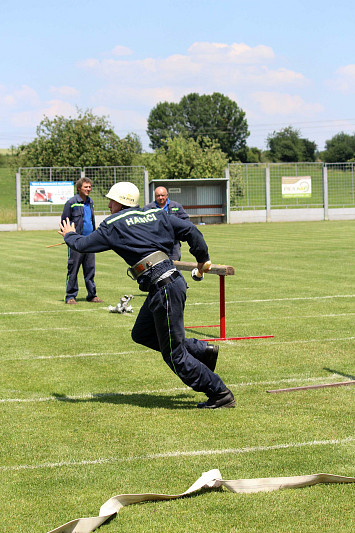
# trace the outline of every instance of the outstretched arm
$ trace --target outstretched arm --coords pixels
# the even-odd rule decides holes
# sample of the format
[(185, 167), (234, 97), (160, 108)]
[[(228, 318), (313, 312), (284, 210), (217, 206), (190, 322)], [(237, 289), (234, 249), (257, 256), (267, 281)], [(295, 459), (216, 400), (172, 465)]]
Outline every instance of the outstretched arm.
[(74, 223), (70, 222), (68, 217), (59, 224), (60, 229), (58, 233), (63, 236), (67, 245), (74, 250), (81, 253), (95, 253), (110, 250), (111, 248), (107, 241), (104, 237), (100, 229), (100, 227), (89, 235), (88, 236), (78, 235), (76, 232)]

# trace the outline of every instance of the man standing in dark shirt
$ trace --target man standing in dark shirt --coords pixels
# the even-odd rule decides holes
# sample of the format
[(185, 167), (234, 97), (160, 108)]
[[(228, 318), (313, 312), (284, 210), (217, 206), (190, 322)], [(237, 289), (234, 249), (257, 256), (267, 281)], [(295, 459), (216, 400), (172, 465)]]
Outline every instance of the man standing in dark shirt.
[[(96, 229), (93, 202), (90, 197), (91, 187), (91, 180), (87, 178), (81, 178), (76, 183), (77, 194), (68, 200), (64, 206), (61, 222), (68, 219), (75, 224), (76, 232), (84, 236), (90, 235)], [(95, 268), (95, 253), (80, 253), (73, 250), (68, 247), (68, 264), (66, 290), (66, 295), (65, 300), (66, 304), (77, 304), (76, 298), (79, 289), (77, 276), (81, 265), (82, 265), (87, 293), (87, 301), (95, 303), (104, 303), (101, 299), (96, 296), (96, 286), (94, 282)]]
[[(188, 220), (189, 217), (182, 205), (175, 201), (170, 200), (167, 189), (162, 186), (160, 186), (155, 189), (155, 201), (148, 204), (144, 206), (144, 210), (150, 209), (156, 207), (163, 209), (170, 215), (174, 215), (183, 220)], [(174, 242), (173, 252), (168, 256), (173, 260), (181, 260), (181, 244), (178, 240)]]

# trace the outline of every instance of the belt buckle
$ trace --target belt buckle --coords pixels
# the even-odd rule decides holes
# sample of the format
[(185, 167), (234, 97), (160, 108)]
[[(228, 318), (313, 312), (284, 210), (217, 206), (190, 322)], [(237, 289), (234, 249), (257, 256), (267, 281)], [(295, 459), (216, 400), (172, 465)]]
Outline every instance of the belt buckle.
[[(168, 257), (165, 253), (157, 251), (150, 254), (140, 262), (127, 269), (127, 274), (131, 279), (136, 280), (147, 270), (148, 270), (157, 264), (168, 258)], [(160, 256), (158, 260), (154, 262), (147, 259), (155, 255), (155, 260), (157, 255)]]

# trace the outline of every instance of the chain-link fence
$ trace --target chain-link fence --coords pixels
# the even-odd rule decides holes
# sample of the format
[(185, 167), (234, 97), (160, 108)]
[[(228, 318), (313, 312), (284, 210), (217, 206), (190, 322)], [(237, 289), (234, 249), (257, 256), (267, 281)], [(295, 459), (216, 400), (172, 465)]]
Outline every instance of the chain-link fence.
[(232, 210), (265, 209), (266, 200), (265, 195), (265, 174), (266, 164), (246, 164), (237, 163), (229, 165), (230, 193), (230, 207)]
[(45, 194), (40, 185), (37, 186), (36, 193), (38, 200), (35, 205), (30, 203), (30, 186), (32, 182), (38, 184), (46, 182), (54, 183), (55, 182), (71, 182), (75, 183), (81, 176), (81, 168), (77, 167), (35, 167), (31, 168), (19, 168), (20, 175), (21, 191), (20, 195), (21, 199), (21, 210), (22, 216), (41, 215), (57, 214), (62, 212), (63, 206), (47, 203), (47, 199)]
[(145, 168), (141, 166), (130, 167), (85, 167), (82, 173), (92, 181), (92, 191), (91, 196), (93, 200), (96, 214), (104, 214), (109, 213), (108, 207), (108, 200), (105, 196), (113, 184), (122, 181), (128, 181), (135, 184), (138, 188), (140, 192), (141, 204), (144, 205), (144, 200), (145, 196), (144, 191), (144, 176)]
[[(284, 208), (300, 208), (323, 207), (323, 163), (277, 163), (269, 165), (270, 173), (270, 202), (271, 208), (277, 209)], [(299, 193), (291, 194), (285, 190), (285, 186), (290, 186), (299, 183), (302, 185), (302, 179), (304, 184), (309, 183), (308, 195), (306, 191), (300, 190)]]
[[(45, 191), (40, 183), (73, 182), (74, 186), (74, 193), (76, 193), (75, 186), (76, 181), (82, 177), (88, 177), (92, 182), (92, 189), (91, 196), (93, 200), (96, 214), (109, 214), (108, 205), (108, 200), (105, 195), (113, 184), (120, 181), (129, 181), (135, 184), (139, 188), (141, 199), (145, 198), (144, 182), (145, 168), (141, 166), (134, 167), (87, 167), (83, 168), (77, 167), (60, 167), (44, 168), (36, 167), (19, 169), (21, 187), (21, 216), (30, 216), (57, 215), (62, 213), (63, 205), (49, 203)], [(36, 184), (35, 191), (38, 201), (31, 203), (30, 194), (31, 184)]]
[[(288, 220), (315, 219), (354, 218), (355, 208), (355, 188), (354, 163), (336, 163), (332, 164), (314, 163), (268, 163), (252, 164), (232, 163), (226, 170), (226, 177), (229, 177), (230, 207), (227, 218), (228, 222)], [(148, 186), (148, 173), (142, 165), (133, 167), (39, 168), (21, 168), (17, 176), (17, 226), (21, 227), (23, 220), (25, 228), (34, 228), (35, 216), (58, 215), (62, 213), (63, 205), (51, 201), (44, 185), (62, 183), (66, 185), (70, 182), (75, 193), (75, 182), (81, 177), (89, 177), (92, 182), (91, 196), (94, 202), (96, 216), (105, 216), (109, 214), (107, 199), (105, 195), (113, 184), (120, 181), (129, 181), (136, 184), (140, 191), (141, 205), (149, 201)], [(32, 201), (35, 193), (38, 201)]]
[(355, 206), (355, 188), (354, 177), (355, 163), (336, 163), (332, 164), (327, 164), (328, 186), (328, 203), (330, 208), (352, 207)]
[[(336, 163), (332, 164), (314, 163), (278, 163), (248, 164), (234, 163), (229, 165), (230, 187), (230, 204), (231, 210), (253, 210), (297, 208), (332, 208), (355, 207), (355, 188), (354, 163)], [(299, 189), (295, 191), (297, 184)], [(325, 206), (326, 197), (328, 200)]]

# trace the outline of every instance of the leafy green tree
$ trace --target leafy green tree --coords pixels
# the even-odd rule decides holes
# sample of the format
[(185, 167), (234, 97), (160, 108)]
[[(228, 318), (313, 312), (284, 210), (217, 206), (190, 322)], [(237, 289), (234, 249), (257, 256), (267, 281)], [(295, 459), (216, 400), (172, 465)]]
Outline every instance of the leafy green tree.
[(239, 108), (236, 102), (220, 93), (215, 92), (211, 95), (200, 95), (196, 93), (191, 93), (183, 97), (178, 104), (165, 102), (159, 104), (151, 110), (148, 120), (147, 133), (150, 139), (151, 147), (155, 149), (166, 147), (165, 141), (181, 134), (202, 144), (202, 139), (207, 138), (217, 141), (222, 151), (231, 159), (236, 156), (237, 152), (246, 146), (246, 140), (249, 135), (248, 126), (244, 111)]
[(352, 135), (341, 132), (334, 136), (329, 140), (327, 140), (325, 144), (326, 148), (321, 154), (321, 158), (326, 162), (331, 163), (342, 162), (346, 162), (355, 159), (355, 134)]
[(6, 165), (7, 157), (5, 151), (0, 152), (0, 167), (4, 167)]
[(259, 163), (264, 161), (264, 154), (262, 150), (256, 147), (246, 147), (237, 153), (240, 162), (245, 163)]
[(303, 144), (303, 161), (308, 162), (312, 162), (316, 161), (317, 153), (317, 147), (316, 143), (305, 138), (302, 138), (301, 140)]
[(179, 115), (179, 105), (175, 103), (162, 102), (157, 104), (150, 113), (148, 120), (148, 124), (147, 133), (149, 137), (151, 147), (154, 149), (164, 146), (164, 142), (168, 139), (178, 136), (181, 132), (181, 125), (178, 119)]
[(244, 192), (243, 173), (242, 163), (236, 163), (238, 164), (233, 163), (229, 168), (230, 186), (230, 207), (237, 207), (239, 204), (239, 200), (244, 196)]
[(317, 146), (314, 142), (307, 139), (301, 138), (299, 130), (295, 129), (289, 126), (277, 132), (275, 131), (267, 137), (267, 145), (269, 149), (269, 156), (271, 161), (280, 162), (288, 162), (315, 161), (316, 157), (316, 150)]
[(141, 159), (148, 171), (150, 179), (159, 179), (168, 180), (173, 179), (224, 178), (224, 170), (228, 164), (228, 158), (220, 149), (216, 142), (206, 138), (195, 140), (181, 135), (165, 141), (165, 146), (156, 150), (155, 154), (142, 154)]
[(94, 115), (90, 110), (83, 111), (79, 110), (76, 118), (60, 116), (51, 119), (44, 117), (36, 130), (37, 136), (31, 143), (21, 145), (14, 149), (15, 159), (15, 165), (20, 166), (53, 167), (72, 166), (82, 167), (87, 166), (129, 166), (137, 153), (142, 151), (141, 144), (138, 137), (134, 134), (127, 135), (124, 139), (120, 139), (115, 133), (107, 117)]

